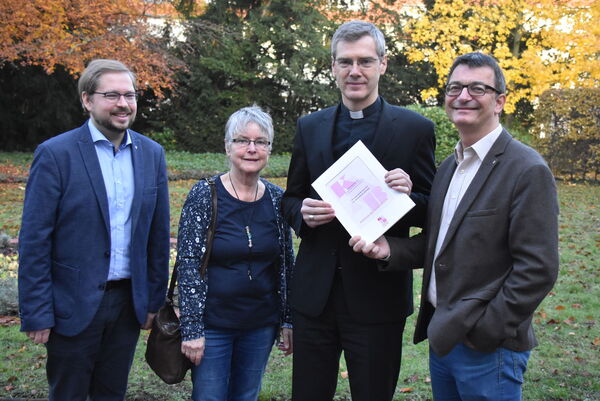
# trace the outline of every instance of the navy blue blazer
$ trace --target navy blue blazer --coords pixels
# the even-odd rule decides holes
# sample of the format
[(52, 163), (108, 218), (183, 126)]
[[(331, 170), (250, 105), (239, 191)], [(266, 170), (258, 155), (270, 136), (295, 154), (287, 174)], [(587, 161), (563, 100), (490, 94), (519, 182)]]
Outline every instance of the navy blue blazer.
[[(58, 334), (69, 336), (77, 335), (88, 326), (99, 307), (108, 275), (110, 256), (110, 225), (107, 196), (100, 166), (87, 122), (83, 126), (47, 140), (37, 148), (31, 168), (25, 196), (22, 224), (19, 239), (19, 303), (22, 332), (51, 328)], [(132, 231), (130, 250), (130, 261), (133, 301), (137, 318), (141, 325), (146, 321), (148, 312), (156, 312), (164, 302), (168, 277), (169, 245), (170, 230), (167, 176), (164, 151), (160, 145), (138, 133), (129, 130), (131, 134), (135, 189), (131, 211)]]

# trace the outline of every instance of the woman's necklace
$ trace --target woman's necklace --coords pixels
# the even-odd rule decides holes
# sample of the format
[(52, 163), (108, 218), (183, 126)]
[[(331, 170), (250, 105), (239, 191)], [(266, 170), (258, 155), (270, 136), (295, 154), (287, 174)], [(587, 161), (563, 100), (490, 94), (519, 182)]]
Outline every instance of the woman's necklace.
[[(245, 233), (247, 237), (250, 256), (250, 260), (252, 257), (252, 234), (250, 228), (250, 222), (252, 219), (254, 212), (254, 207), (252, 207), (252, 211), (247, 222), (245, 226)], [(229, 176), (230, 182), (235, 194), (235, 195), (238, 200), (241, 200), (234, 185), (233, 180), (230, 173)], [(254, 198), (254, 202), (256, 202), (258, 193), (259, 183), (257, 180), (255, 193)], [(250, 262), (249, 260), (248, 271), (249, 280), (253, 279), (250, 267)]]

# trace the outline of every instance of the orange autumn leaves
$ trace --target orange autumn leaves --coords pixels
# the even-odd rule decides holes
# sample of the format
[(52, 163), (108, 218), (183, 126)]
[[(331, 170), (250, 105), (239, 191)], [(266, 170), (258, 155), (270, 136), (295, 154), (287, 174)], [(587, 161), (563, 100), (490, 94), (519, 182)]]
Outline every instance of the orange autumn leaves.
[(68, 72), (75, 76), (80, 74), (90, 60), (97, 58), (113, 58), (123, 61), (137, 72), (141, 89), (150, 88), (160, 95), (163, 89), (173, 87), (172, 73), (178, 66), (176, 62), (166, 55), (157, 28), (149, 23), (152, 12), (159, 13), (163, 16), (176, 13), (174, 9), (164, 9), (156, 10), (149, 8), (152, 4), (142, 0), (97, 0), (93, 1), (81, 0), (0, 0), (0, 64), (8, 62), (41, 66), (50, 74), (58, 64), (64, 66)]

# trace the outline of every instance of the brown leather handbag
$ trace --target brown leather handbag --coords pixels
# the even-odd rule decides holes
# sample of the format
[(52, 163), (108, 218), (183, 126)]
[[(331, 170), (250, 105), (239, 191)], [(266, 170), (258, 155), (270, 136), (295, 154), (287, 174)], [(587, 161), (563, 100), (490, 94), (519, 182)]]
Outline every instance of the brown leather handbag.
[[(152, 370), (167, 384), (175, 384), (181, 382), (192, 365), (191, 361), (181, 352), (181, 346), (182, 340), (179, 319), (175, 312), (173, 298), (177, 277), (177, 264), (173, 269), (165, 304), (158, 311), (153, 321), (152, 329), (148, 338), (145, 356), (146, 361)], [(213, 179), (206, 179), (210, 185), (212, 205), (211, 221), (208, 232), (207, 247), (200, 269), (201, 275), (205, 276), (215, 230), (217, 198)]]

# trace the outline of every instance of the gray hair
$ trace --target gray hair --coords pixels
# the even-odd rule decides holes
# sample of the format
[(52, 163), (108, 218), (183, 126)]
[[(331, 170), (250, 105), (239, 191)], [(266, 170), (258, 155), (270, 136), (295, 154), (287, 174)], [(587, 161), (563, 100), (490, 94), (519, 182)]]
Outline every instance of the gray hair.
[(272, 119), (270, 115), (264, 111), (257, 105), (254, 105), (249, 107), (245, 107), (233, 113), (228, 120), (225, 127), (225, 142), (229, 145), (234, 136), (244, 130), (249, 123), (256, 123), (259, 127), (262, 133), (266, 135), (271, 144), (270, 148), (272, 147), (274, 134)]
[(331, 53), (333, 61), (336, 57), (337, 45), (340, 41), (353, 42), (357, 41), (364, 36), (368, 35), (372, 37), (376, 45), (376, 51), (379, 58), (381, 61), (383, 59), (386, 53), (384, 34), (373, 24), (369, 22), (355, 20), (353, 21), (347, 22), (338, 27), (332, 38), (331, 45)]
[(492, 56), (479, 52), (473, 52), (471, 53), (467, 53), (456, 58), (453, 63), (447, 78), (448, 82), (454, 70), (460, 65), (466, 65), (470, 68), (489, 67), (494, 71), (494, 85), (496, 89), (502, 93), (506, 93), (506, 81), (502, 70), (497, 61)]
[(117, 60), (101, 59), (96, 59), (90, 62), (82, 74), (78, 82), (78, 91), (80, 99), (84, 92), (91, 94), (97, 89), (99, 80), (102, 75), (106, 73), (121, 72), (128, 73), (136, 90), (136, 76), (127, 66)]

